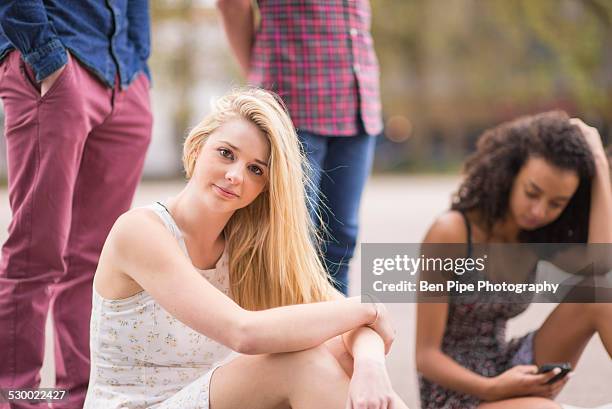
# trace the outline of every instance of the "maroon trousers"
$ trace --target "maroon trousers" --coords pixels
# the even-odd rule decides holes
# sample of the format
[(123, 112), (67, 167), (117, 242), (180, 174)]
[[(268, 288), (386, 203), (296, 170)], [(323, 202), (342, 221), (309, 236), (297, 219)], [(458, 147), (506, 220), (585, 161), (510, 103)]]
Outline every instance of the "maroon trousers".
[[(9, 197), (12, 214), (8, 238), (2, 248), (0, 263), (0, 388), (36, 388), (40, 381), (39, 371), (43, 362), (46, 315), (51, 310), (55, 332), (56, 387), (68, 390), (71, 397), (66, 403), (54, 404), (55, 408), (82, 408), (89, 377), (89, 326), (93, 277), (103, 243), (116, 218), (128, 209), (141, 175), (152, 126), (147, 78), (143, 73), (126, 89), (108, 88), (74, 58), (70, 58), (67, 66), (48, 92), (42, 97), (31, 71), (14, 50), (2, 62), (0, 68), (0, 97), (4, 104), (8, 167)], [(14, 403), (13, 408), (47, 407)]]

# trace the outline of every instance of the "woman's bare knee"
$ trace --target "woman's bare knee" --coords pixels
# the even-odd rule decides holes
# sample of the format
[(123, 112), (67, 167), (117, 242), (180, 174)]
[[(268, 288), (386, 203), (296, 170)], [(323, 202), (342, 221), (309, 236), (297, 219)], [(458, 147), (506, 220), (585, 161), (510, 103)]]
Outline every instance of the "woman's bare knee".
[(533, 398), (534, 402), (533, 403), (529, 408), (536, 409), (562, 409), (562, 406), (558, 403), (550, 399), (542, 398)]
[(562, 409), (561, 405), (554, 401), (546, 398), (534, 397), (530, 397), (528, 398), (523, 398), (509, 399), (501, 401), (484, 403), (479, 405), (477, 409), (512, 409), (516, 408), (529, 409)]
[(293, 374), (292, 388), (289, 394), (289, 401), (292, 408), (319, 407), (340, 408), (344, 406), (348, 395), (348, 387), (350, 379), (333, 354), (324, 346), (320, 346), (308, 350), (292, 353)]
[(529, 406), (529, 408), (538, 409), (562, 409), (562, 406), (558, 403), (553, 400), (544, 398), (534, 398), (534, 401), (533, 406)]
[(608, 318), (612, 315), (612, 303), (585, 303), (580, 305), (585, 311), (589, 317), (590, 317), (595, 321)]
[(230, 409), (238, 407), (248, 407), (252, 409), (277, 408), (289, 408), (288, 395), (291, 388), (288, 367), (273, 359), (268, 355), (241, 355), (215, 371), (210, 382), (210, 407), (214, 409)]
[(293, 369), (294, 371), (304, 377), (314, 376), (328, 378), (336, 378), (347, 381), (348, 377), (336, 358), (325, 346), (321, 346), (298, 352), (294, 352), (292, 359), (295, 365)]
[[(241, 356), (216, 371), (211, 382), (211, 408), (220, 409), (239, 407), (260, 408), (287, 408), (296, 403), (295, 407), (304, 407), (303, 402), (323, 400), (320, 404), (326, 404), (336, 396), (341, 400), (346, 398), (349, 380), (346, 374), (332, 353), (324, 345), (314, 348), (297, 352), (262, 355)], [(327, 396), (315, 396), (322, 393)]]

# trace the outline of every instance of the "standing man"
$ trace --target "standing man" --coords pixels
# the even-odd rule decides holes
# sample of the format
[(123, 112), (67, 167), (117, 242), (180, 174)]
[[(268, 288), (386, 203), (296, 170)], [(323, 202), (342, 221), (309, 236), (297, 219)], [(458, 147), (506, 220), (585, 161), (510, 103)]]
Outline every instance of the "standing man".
[[(55, 404), (54, 408), (82, 408), (89, 377), (89, 326), (93, 276), (104, 241), (115, 219), (129, 208), (142, 171), (145, 154), (150, 140), (152, 121), (149, 103), (149, 74), (146, 62), (151, 51), (148, 0), (4, 0), (0, 5), (0, 96), (4, 104), (10, 205), (12, 212), (7, 241), (3, 244), (0, 265), (0, 388), (37, 388), (40, 381), (39, 371), (44, 357), (45, 320), (48, 312), (52, 311), (55, 333), (56, 387), (68, 390), (69, 400)], [(10, 403), (12, 408), (40, 407), (22, 403)]]
[(313, 170), (312, 178), (320, 192), (310, 192), (312, 198), (319, 198), (319, 208), (323, 217), (324, 229), (329, 233), (324, 250), (326, 268), (340, 290), (347, 295), (348, 289), (348, 264), (353, 254), (358, 232), (359, 205), (364, 185), (371, 169), (376, 135), (381, 133), (382, 128), (378, 65), (370, 32), (371, 11), (368, 0), (261, 0), (257, 2), (261, 18), (261, 26), (255, 31), (252, 0), (218, 0), (218, 5), (231, 46), (250, 83), (272, 90), (279, 94), (286, 104)]

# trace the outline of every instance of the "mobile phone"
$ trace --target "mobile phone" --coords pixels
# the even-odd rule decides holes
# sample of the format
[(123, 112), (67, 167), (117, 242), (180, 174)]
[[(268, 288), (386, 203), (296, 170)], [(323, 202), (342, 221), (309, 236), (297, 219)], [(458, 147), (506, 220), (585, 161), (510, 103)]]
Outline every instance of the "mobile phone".
[(564, 363), (549, 363), (542, 365), (538, 368), (538, 373), (546, 373), (558, 368), (562, 371), (549, 380), (546, 384), (552, 384), (564, 378), (572, 369), (571, 365), (568, 361)]

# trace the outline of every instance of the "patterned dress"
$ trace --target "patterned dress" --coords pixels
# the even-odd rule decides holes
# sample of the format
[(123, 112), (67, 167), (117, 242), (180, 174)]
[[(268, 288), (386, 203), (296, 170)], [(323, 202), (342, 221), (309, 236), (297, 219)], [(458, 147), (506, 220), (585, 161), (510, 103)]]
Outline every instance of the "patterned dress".
[[(536, 332), (531, 332), (521, 337), (506, 341), (506, 327), (507, 321), (525, 311), (529, 305), (529, 300), (524, 298), (515, 303), (502, 300), (497, 304), (487, 297), (486, 302), (480, 302), (476, 299), (468, 300), (450, 293), (449, 297), (448, 316), (442, 342), (442, 351), (462, 366), (483, 376), (494, 377), (514, 366), (533, 364), (533, 338)], [(480, 399), (474, 396), (451, 390), (430, 381), (419, 374), (421, 409), (474, 409), (480, 404)], [(471, 228), (468, 220), (464, 215), (468, 236), (468, 254), (472, 253)], [(536, 277), (533, 270), (530, 279)]]
[[(159, 409), (181, 408), (186, 409), (209, 409), (209, 384), (213, 371), (237, 356), (235, 352), (184, 325), (164, 309), (145, 290), (127, 298), (115, 300), (104, 299), (94, 289), (92, 315), (90, 327), (91, 370), (89, 386), (84, 409), (154, 408)], [(213, 285), (229, 296), (229, 281), (227, 255), (225, 251), (214, 269), (198, 271)], [(186, 255), (187, 250), (180, 230), (164, 206), (157, 203), (148, 207), (158, 214), (175, 237)]]

